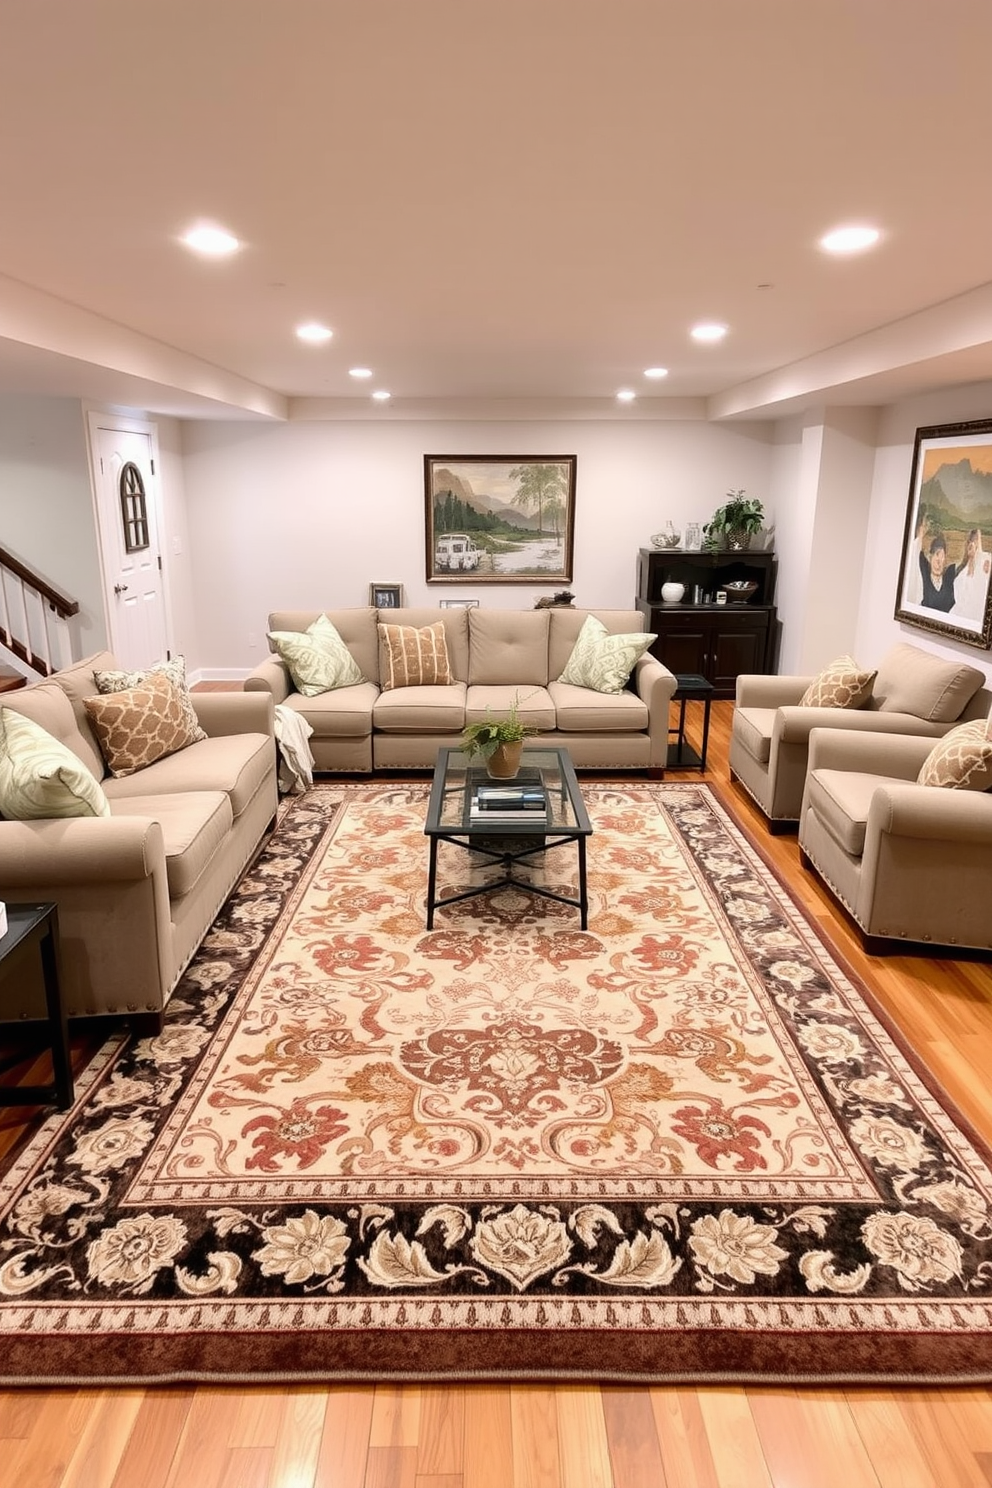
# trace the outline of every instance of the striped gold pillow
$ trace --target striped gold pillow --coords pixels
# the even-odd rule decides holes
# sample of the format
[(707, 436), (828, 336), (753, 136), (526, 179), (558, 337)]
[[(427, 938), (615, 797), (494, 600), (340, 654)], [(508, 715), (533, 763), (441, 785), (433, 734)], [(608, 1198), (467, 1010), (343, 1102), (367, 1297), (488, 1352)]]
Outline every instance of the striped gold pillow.
[(383, 691), (413, 686), (446, 685), (452, 681), (443, 621), (422, 628), (382, 623), (378, 625), (379, 643), (380, 683)]

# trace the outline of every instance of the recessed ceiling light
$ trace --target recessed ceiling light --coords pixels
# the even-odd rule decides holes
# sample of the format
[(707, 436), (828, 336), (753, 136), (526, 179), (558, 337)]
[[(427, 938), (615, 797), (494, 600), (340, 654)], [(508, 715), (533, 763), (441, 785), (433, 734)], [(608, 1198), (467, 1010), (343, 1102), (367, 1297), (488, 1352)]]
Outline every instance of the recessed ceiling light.
[(720, 323), (701, 323), (691, 328), (691, 337), (700, 342), (716, 342), (722, 340), (727, 333), (728, 327)]
[(881, 236), (878, 229), (864, 225), (850, 225), (835, 229), (822, 236), (818, 243), (823, 250), (835, 254), (850, 254), (863, 251), (875, 245)]
[(646, 368), (643, 375), (647, 378), (655, 380), (661, 379), (668, 376), (668, 368), (657, 366)]
[(636, 394), (634, 390), (628, 389), (622, 389), (617, 392), (616, 397), (618, 401), (625, 402), (630, 402), (635, 400)]
[(390, 392), (388, 390), (380, 389), (372, 392), (372, 398), (377, 401), (388, 401), (391, 396)]
[(232, 254), (240, 248), (241, 244), (235, 236), (226, 230), (209, 224), (202, 224), (191, 229), (183, 235), (182, 240), (185, 245), (194, 251), (203, 255), (213, 257), (222, 257)]
[(349, 369), (349, 375), (353, 378), (361, 380), (371, 378), (373, 374), (372, 369), (360, 366)]
[(333, 337), (333, 330), (317, 322), (309, 322), (296, 327), (296, 334), (298, 338), (309, 343), (316, 344), (324, 343)]

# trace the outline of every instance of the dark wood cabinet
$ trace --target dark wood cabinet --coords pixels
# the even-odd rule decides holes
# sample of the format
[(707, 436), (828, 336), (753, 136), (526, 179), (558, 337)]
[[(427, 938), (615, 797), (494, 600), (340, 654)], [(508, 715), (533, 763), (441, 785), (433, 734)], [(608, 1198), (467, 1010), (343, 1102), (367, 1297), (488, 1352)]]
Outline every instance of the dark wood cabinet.
[[(672, 673), (701, 675), (711, 682), (718, 698), (734, 698), (738, 674), (774, 671), (778, 640), (778, 621), (773, 601), (776, 572), (775, 555), (767, 552), (722, 552), (640, 549), (635, 607), (645, 616), (646, 628), (658, 635), (650, 650)], [(756, 582), (758, 587), (747, 602), (715, 603), (716, 592), (735, 579)], [(681, 602), (671, 603), (662, 600), (662, 584), (670, 581), (682, 583), (686, 591)]]

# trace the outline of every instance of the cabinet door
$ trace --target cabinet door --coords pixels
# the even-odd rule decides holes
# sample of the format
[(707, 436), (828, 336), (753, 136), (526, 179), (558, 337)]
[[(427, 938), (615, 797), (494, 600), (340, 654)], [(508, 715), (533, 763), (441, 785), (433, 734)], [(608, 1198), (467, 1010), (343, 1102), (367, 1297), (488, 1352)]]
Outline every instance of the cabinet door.
[(742, 673), (756, 673), (765, 671), (767, 640), (767, 614), (751, 621), (742, 616), (715, 621), (711, 630), (709, 664), (706, 674), (719, 695), (734, 697), (737, 676)]
[(710, 648), (710, 631), (708, 625), (700, 623), (689, 625), (683, 623), (676, 627), (663, 621), (657, 627), (658, 638), (651, 648), (651, 653), (673, 673), (708, 676), (707, 661)]

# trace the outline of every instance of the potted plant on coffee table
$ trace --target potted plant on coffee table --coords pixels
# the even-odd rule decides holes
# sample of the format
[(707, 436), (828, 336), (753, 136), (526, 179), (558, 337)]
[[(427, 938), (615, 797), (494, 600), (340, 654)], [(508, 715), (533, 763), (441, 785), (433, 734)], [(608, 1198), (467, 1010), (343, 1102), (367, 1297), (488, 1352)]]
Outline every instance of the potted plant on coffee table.
[(762, 527), (764, 520), (764, 508), (760, 499), (746, 497), (745, 492), (742, 488), (728, 492), (726, 502), (716, 509), (709, 523), (704, 526), (706, 546), (711, 550), (720, 549), (739, 551), (748, 549), (752, 538)]
[(488, 774), (495, 779), (513, 779), (519, 770), (524, 738), (536, 731), (520, 719), (518, 711), (518, 700), (516, 696), (506, 713), (495, 717), (487, 707), (486, 718), (466, 725), (461, 733), (460, 748), (470, 759), (477, 757), (485, 762)]

